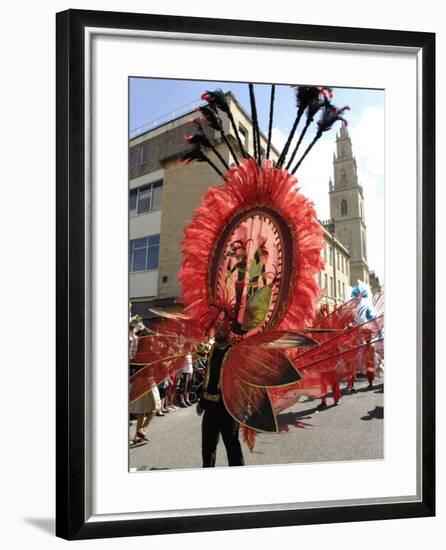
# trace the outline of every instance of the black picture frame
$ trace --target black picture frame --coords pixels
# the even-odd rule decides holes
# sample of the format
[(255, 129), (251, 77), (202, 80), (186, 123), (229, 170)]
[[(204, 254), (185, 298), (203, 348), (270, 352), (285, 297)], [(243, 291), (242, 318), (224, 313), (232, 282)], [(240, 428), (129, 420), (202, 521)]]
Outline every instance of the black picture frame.
[[(128, 13), (69, 10), (56, 15), (56, 117), (57, 190), (56, 209), (57, 291), (56, 408), (56, 535), (69, 540), (79, 539), (250, 528), (435, 516), (435, 272), (432, 268), (435, 264), (435, 35), (430, 33), (214, 19)], [(422, 385), (420, 405), (421, 427), (421, 485), (419, 501), (402, 503), (374, 503), (358, 506), (339, 506), (310, 509), (273, 510), (235, 514), (216, 513), (184, 517), (162, 517), (154, 519), (128, 519), (112, 521), (89, 521), (86, 503), (88, 473), (85, 466), (86, 449), (86, 376), (85, 269), (86, 265), (85, 244), (86, 219), (85, 212), (85, 50), (84, 33), (86, 27), (141, 30), (284, 39), (376, 46), (414, 47), (422, 54), (421, 119), (418, 131), (423, 144), (419, 162), (422, 226), (420, 240), (422, 258), (421, 267), (421, 342), (421, 375)]]

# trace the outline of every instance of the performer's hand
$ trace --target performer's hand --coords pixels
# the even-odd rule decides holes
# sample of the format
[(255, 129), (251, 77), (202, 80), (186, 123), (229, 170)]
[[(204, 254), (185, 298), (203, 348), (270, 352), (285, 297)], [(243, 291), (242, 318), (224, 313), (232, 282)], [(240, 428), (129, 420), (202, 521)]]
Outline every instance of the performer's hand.
[(201, 407), (199, 402), (198, 401), (196, 408), (197, 415), (200, 416), (202, 415), (204, 411), (203, 410)]

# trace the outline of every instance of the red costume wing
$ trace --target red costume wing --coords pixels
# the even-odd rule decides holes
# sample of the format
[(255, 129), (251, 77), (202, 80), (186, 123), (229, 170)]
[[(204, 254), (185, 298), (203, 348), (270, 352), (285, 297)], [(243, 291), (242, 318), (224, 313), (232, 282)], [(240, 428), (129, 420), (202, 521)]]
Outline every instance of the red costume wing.
[(259, 347), (269, 349), (278, 349), (301, 348), (313, 347), (318, 345), (318, 342), (314, 339), (300, 332), (271, 330), (266, 330), (266, 331), (256, 334), (242, 341), (238, 346), (249, 347)]
[(320, 328), (343, 329), (347, 328), (355, 320), (357, 307), (361, 300), (361, 296), (358, 296), (334, 308), (334, 310), (330, 313), (321, 313), (316, 321), (311, 328)]
[[(338, 358), (345, 352), (351, 349), (360, 349), (362, 345), (379, 339), (378, 336), (384, 325), (384, 318), (381, 316), (377, 318), (360, 325), (344, 331), (334, 336), (330, 335), (325, 342), (321, 343), (320, 346), (300, 354), (294, 360), (299, 369), (304, 373), (305, 369), (325, 361), (325, 370), (332, 370), (336, 368), (338, 364)], [(322, 366), (318, 369), (322, 372)]]
[(232, 349), (224, 366), (226, 372), (248, 384), (260, 387), (267, 387), (287, 385), (300, 380), (301, 376), (287, 356), (277, 350), (269, 350), (258, 347), (243, 346), (239, 345)]
[[(266, 331), (248, 338), (232, 348), (223, 368), (221, 388), (224, 402), (231, 415), (247, 428), (264, 432), (277, 432), (277, 423), (267, 388), (284, 386), (297, 383), (301, 379), (301, 375), (287, 356), (279, 350), (284, 348), (297, 347), (301, 348), (318, 345), (315, 341), (302, 334), (289, 331)], [(255, 442), (251, 434), (251, 443)]]
[(374, 342), (369, 343), (364, 343), (336, 354), (336, 359), (337, 363), (333, 367), (333, 357), (331, 356), (322, 358), (315, 361), (306, 367), (304, 378), (308, 372), (321, 374), (322, 382), (327, 385), (351, 376), (353, 372), (366, 372), (375, 371), (377, 367), (376, 356), (374, 348)]
[(227, 368), (227, 360), (223, 367), (221, 381), (221, 385), (223, 400), (226, 408), (233, 417), (241, 424), (256, 431), (277, 433), (278, 429), (270, 398), (266, 389), (262, 387), (253, 386), (245, 382)]
[(225, 363), (225, 369), (246, 383), (261, 387), (273, 387), (291, 384), (300, 380), (301, 376), (286, 354), (280, 351), (281, 349), (294, 348), (300, 349), (317, 346), (316, 341), (300, 333), (288, 331), (272, 331), (268, 330), (247, 338), (233, 347)]
[(158, 335), (142, 336), (138, 340), (137, 350), (131, 359), (131, 364), (138, 365), (146, 365), (163, 358), (195, 351), (197, 344), (194, 340), (186, 340), (180, 336)]
[(188, 354), (182, 354), (179, 356), (165, 357), (154, 361), (142, 368), (131, 377), (129, 382), (130, 386), (130, 394), (129, 401), (131, 402), (141, 397), (151, 390), (153, 386), (159, 384), (161, 381), (170, 376), (180, 369), (186, 366), (186, 358)]
[(313, 371), (309, 370), (300, 382), (284, 387), (273, 388), (269, 390), (274, 412), (276, 415), (294, 405), (299, 399), (303, 395), (316, 398), (321, 397), (324, 392), (322, 389), (324, 385), (322, 381), (322, 374), (316, 370)]
[(204, 332), (197, 322), (183, 315), (171, 314), (157, 310), (151, 310), (159, 316), (150, 322), (150, 330), (152, 334), (139, 338), (136, 352), (131, 359), (131, 365), (145, 365), (130, 378), (130, 401), (134, 401), (152, 389), (154, 384), (158, 384), (163, 380), (185, 366), (187, 362), (186, 358), (188, 354), (192, 354), (196, 351), (199, 344), (205, 340)]
[(273, 388), (269, 390), (275, 415), (296, 403), (301, 395), (316, 397), (321, 397), (327, 393), (335, 382), (355, 377), (357, 372), (369, 372), (377, 370), (378, 364), (376, 354), (382, 354), (383, 339), (379, 336), (384, 324), (384, 318), (381, 316), (361, 325), (336, 333), (328, 333), (324, 334), (325, 341), (318, 346), (293, 357), (293, 361), (304, 378), (300, 382), (281, 388)]
[(150, 330), (156, 334), (161, 335), (169, 335), (183, 338), (190, 341), (197, 343), (204, 341), (206, 337), (204, 330), (196, 320), (192, 319), (187, 316), (179, 314), (172, 314), (153, 309), (151, 311), (157, 315), (157, 318), (150, 321)]

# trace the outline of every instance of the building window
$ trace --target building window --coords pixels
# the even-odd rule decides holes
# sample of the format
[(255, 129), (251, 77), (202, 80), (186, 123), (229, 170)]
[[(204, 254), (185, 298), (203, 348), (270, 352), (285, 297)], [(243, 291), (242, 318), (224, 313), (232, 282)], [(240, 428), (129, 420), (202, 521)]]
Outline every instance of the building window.
[(324, 283), (325, 283), (324, 287), (327, 292), (328, 292), (328, 277), (326, 273), (324, 276)]
[(326, 243), (324, 243), (323, 252), (323, 257), (326, 262), (327, 259), (327, 247)]
[(129, 209), (131, 214), (141, 214), (160, 210), (162, 206), (162, 200), (163, 182), (159, 181), (152, 184), (149, 184), (130, 190), (129, 195)]
[(138, 152), (136, 149), (132, 149), (129, 153), (129, 168), (132, 169), (136, 167), (138, 163)]
[(160, 235), (158, 234), (137, 239), (131, 240), (129, 244), (129, 266), (130, 272), (137, 272), (155, 269), (158, 269), (159, 265), (159, 257)]
[(157, 182), (153, 184), (152, 185), (152, 211), (156, 211), (161, 210), (162, 206), (163, 183), (162, 181), (161, 182)]
[(341, 295), (341, 283), (338, 279), (338, 296), (340, 299)]
[(145, 144), (141, 146), (140, 153), (140, 165), (143, 165), (148, 163), (149, 159), (149, 145), (147, 144)]
[(338, 251), (336, 252), (337, 264), (337, 268), (339, 271), (340, 267), (340, 255)]
[(342, 286), (342, 295), (344, 302), (345, 300), (345, 284), (343, 281)]
[(318, 282), (319, 288), (322, 288), (322, 277), (321, 272), (319, 272), (318, 277)]
[(246, 128), (244, 128), (240, 123), (238, 129), (240, 136), (240, 138), (242, 143), (245, 148), (248, 148), (248, 132)]
[(260, 156), (263, 160), (265, 157), (265, 151), (261, 146), (260, 148)]
[(333, 265), (333, 249), (330, 245), (329, 250), (329, 264), (332, 265)]
[(343, 216), (347, 215), (348, 211), (347, 202), (345, 199), (342, 199), (341, 202), (341, 215)]
[(330, 296), (333, 297), (334, 297), (334, 284), (333, 277), (330, 277)]

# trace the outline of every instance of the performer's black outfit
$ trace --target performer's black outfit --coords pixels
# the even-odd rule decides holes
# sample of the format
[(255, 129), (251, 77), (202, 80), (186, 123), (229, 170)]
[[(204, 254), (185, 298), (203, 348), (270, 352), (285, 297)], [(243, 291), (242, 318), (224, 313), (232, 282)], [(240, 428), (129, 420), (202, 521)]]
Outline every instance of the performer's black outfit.
[(203, 391), (199, 405), (204, 411), (202, 426), (202, 451), (203, 467), (214, 467), (216, 460), (216, 451), (220, 433), (221, 433), (227, 454), (229, 466), (244, 466), (244, 460), (239, 439), (239, 424), (229, 413), (224, 405), (220, 390), (220, 375), (221, 369), (225, 356), (229, 351), (229, 347), (221, 349), (215, 345), (211, 352), (207, 368)]

